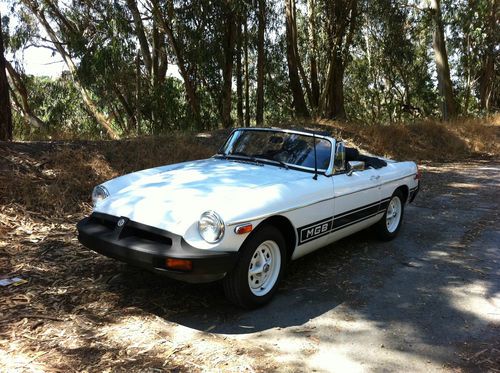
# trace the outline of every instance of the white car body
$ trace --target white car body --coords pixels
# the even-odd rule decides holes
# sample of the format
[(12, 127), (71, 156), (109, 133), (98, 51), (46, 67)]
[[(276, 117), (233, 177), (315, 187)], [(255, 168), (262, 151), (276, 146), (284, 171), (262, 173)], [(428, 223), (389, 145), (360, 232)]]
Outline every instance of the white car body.
[[(417, 167), (414, 162), (398, 162), (387, 160), (387, 166), (377, 169), (368, 169), (361, 171), (335, 173), (333, 169), (334, 153), (337, 143), (334, 138), (316, 135), (332, 143), (331, 162), (326, 172), (313, 179), (313, 173), (265, 164), (254, 164), (246, 161), (212, 158), (159, 167), (132, 173), (103, 183), (110, 196), (97, 203), (94, 212), (120, 217), (181, 236), (192, 247), (202, 250), (227, 252), (238, 251), (249, 234), (235, 234), (235, 227), (250, 223), (254, 229), (267, 219), (278, 216), (287, 219), (293, 228), (295, 236), (291, 258), (295, 259), (369, 226), (381, 219), (386, 210), (374, 208), (389, 200), (398, 187), (406, 192), (406, 203), (418, 188)], [(224, 235), (218, 243), (207, 243), (198, 231), (198, 222), (201, 214), (209, 210), (215, 211), (224, 221), (225, 229)], [(362, 213), (369, 210), (369, 214)]]

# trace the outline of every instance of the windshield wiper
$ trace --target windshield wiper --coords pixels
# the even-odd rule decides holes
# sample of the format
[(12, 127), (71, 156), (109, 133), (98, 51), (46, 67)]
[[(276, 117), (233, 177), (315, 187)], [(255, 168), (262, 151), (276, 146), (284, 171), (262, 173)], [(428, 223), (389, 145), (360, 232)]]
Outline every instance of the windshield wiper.
[(251, 161), (257, 164), (262, 164), (262, 161), (261, 161), (257, 158), (253, 156), (244, 156), (246, 157)]
[(278, 163), (281, 166), (287, 170), (289, 169), (289, 166), (284, 162), (280, 160), (272, 159), (267, 159), (266, 157), (266, 160), (268, 160), (272, 162)]
[(232, 159), (238, 161), (249, 161), (255, 163), (259, 165), (263, 165), (263, 162), (254, 156), (247, 155), (242, 153), (237, 153), (231, 154), (232, 153), (228, 154), (220, 155), (225, 159)]

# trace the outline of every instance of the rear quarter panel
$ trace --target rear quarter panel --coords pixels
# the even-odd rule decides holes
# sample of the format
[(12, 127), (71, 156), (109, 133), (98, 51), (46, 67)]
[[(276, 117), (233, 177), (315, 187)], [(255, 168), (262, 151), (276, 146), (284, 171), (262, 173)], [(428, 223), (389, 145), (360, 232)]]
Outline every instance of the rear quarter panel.
[(381, 177), (380, 182), (381, 199), (387, 198), (391, 197), (395, 190), (399, 187), (405, 185), (409, 191), (417, 186), (418, 182), (415, 178), (417, 171), (417, 165), (413, 162), (406, 161), (408, 162), (389, 162), (387, 166), (378, 170)]

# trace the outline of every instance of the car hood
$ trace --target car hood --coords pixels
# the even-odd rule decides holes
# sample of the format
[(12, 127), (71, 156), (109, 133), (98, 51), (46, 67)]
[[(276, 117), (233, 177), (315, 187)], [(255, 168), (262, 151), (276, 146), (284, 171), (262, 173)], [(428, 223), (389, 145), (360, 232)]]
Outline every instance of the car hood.
[(110, 196), (98, 204), (94, 211), (127, 218), (145, 224), (169, 231), (183, 236), (188, 230), (194, 230), (201, 214), (208, 210), (216, 211), (226, 223), (247, 218), (253, 214), (265, 212), (265, 207), (273, 204), (279, 196), (282, 200), (284, 188), (289, 194), (291, 185), (298, 180), (311, 177), (311, 175), (300, 171), (290, 170), (271, 165), (258, 165), (251, 163), (211, 158), (211, 159), (189, 162), (140, 171), (108, 181), (103, 185), (110, 191)]

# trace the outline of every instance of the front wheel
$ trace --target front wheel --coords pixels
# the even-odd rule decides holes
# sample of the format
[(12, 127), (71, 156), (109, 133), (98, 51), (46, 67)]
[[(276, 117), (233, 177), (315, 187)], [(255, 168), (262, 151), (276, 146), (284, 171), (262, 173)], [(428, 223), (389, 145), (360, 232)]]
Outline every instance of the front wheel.
[(384, 215), (381, 219), (375, 226), (376, 232), (381, 239), (386, 240), (391, 240), (396, 237), (401, 227), (402, 222), (403, 218), (404, 208), (404, 198), (403, 194), (400, 190), (396, 190), (392, 196), (390, 200), (387, 208)]
[(223, 281), (224, 290), (227, 298), (232, 302), (237, 305), (244, 308), (255, 308), (261, 306), (270, 301), (277, 289), (280, 280), (283, 274), (286, 262), (285, 241), (280, 231), (272, 226), (267, 226), (260, 229), (251, 236), (243, 246), (240, 251), (240, 257), (235, 267), (231, 272), (227, 274)]

